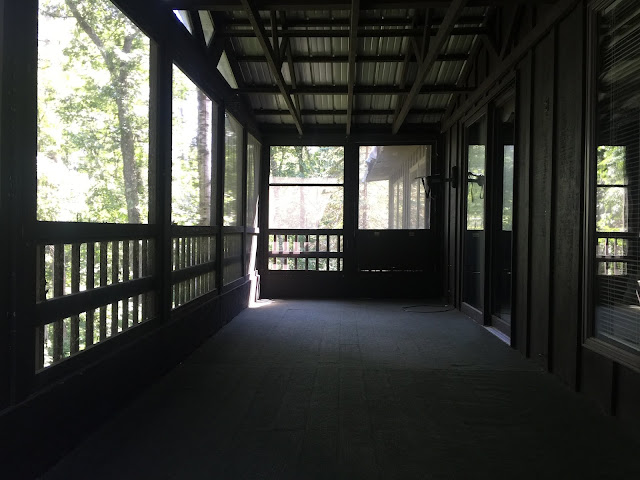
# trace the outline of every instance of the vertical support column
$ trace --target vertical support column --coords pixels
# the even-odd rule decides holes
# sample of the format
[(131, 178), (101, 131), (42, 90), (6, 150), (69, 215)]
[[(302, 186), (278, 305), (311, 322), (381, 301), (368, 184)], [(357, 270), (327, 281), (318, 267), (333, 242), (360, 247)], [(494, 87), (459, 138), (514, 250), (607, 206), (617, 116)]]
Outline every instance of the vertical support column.
[(344, 214), (343, 235), (344, 241), (343, 264), (345, 279), (347, 285), (356, 285), (353, 281), (357, 271), (357, 264), (355, 256), (355, 243), (358, 224), (359, 168), (359, 146), (350, 142), (345, 145), (344, 174)]
[[(10, 395), (0, 392), (0, 398), (9, 396), (13, 403), (23, 399), (31, 392), (34, 380), (36, 364), (34, 311), (36, 296), (36, 248), (33, 236), (36, 214), (37, 100), (37, 26), (38, 0), (25, 0), (20, 2), (10, 1), (0, 3), (3, 9), (0, 33), (2, 52), (1, 60), (0, 147), (2, 190), (2, 220), (4, 225), (12, 225), (3, 241), (4, 268), (9, 269), (2, 272), (3, 287), (9, 287), (9, 295), (3, 298), (8, 307), (6, 315), (0, 313), (0, 353), (2, 353), (2, 343), (11, 342), (10, 357)], [(0, 382), (4, 382), (2, 376), (7, 374), (7, 368), (0, 365)], [(8, 356), (5, 351), (5, 356), (0, 358), (0, 364), (5, 363)]]
[(242, 260), (241, 264), (242, 272), (242, 277), (247, 276), (247, 264), (246, 253), (248, 236), (247, 231), (247, 196), (248, 186), (247, 184), (248, 168), (247, 148), (248, 138), (247, 128), (243, 124), (242, 147), (241, 177), (242, 181), (240, 209), (241, 224), (243, 227), (243, 231), (241, 245), (241, 252)]
[(156, 186), (149, 192), (149, 217), (151, 222), (155, 223), (155, 242), (153, 254), (157, 296), (155, 302), (157, 310), (156, 314), (163, 323), (168, 320), (171, 309), (171, 194), (172, 100), (172, 65), (171, 54), (167, 43), (152, 43), (150, 73), (151, 82), (150, 89), (150, 139), (149, 184)]
[(217, 134), (218, 142), (216, 146), (216, 166), (217, 170), (216, 181), (216, 224), (218, 227), (215, 247), (216, 265), (216, 283), (219, 293), (224, 292), (223, 283), (223, 270), (224, 260), (223, 256), (224, 234), (223, 220), (224, 212), (224, 188), (225, 154), (226, 143), (225, 134), (225, 107), (223, 103), (218, 108)]
[(268, 225), (269, 217), (268, 213), (269, 205), (269, 187), (270, 165), (270, 145), (266, 144), (261, 144), (260, 154), (257, 160), (260, 164), (259, 194), (260, 198), (258, 205), (258, 215), (260, 232), (258, 238), (257, 260), (256, 261), (262, 279), (268, 277), (268, 255), (271, 248), (268, 242), (269, 235), (268, 232)]

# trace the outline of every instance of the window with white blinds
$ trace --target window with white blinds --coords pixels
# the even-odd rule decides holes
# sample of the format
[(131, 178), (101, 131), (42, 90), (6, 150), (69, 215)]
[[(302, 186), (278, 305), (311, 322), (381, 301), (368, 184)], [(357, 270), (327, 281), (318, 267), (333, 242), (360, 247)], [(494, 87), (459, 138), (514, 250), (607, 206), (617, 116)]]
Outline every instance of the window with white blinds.
[(640, 352), (640, 118), (640, 7), (637, 0), (617, 0), (598, 12), (598, 32), (596, 78), (596, 141), (593, 170), (595, 174), (594, 210), (596, 235), (594, 281), (595, 337), (632, 351)]

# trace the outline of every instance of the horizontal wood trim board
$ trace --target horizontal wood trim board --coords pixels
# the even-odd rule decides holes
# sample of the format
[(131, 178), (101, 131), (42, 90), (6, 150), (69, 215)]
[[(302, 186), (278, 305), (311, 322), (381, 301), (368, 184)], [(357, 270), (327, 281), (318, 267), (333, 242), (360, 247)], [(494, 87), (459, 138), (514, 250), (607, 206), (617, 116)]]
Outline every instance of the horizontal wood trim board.
[(142, 224), (123, 224), (59, 222), (36, 222), (35, 227), (34, 238), (38, 244), (64, 244), (122, 240), (131, 240), (152, 238), (158, 234), (158, 229), (156, 225)]
[(44, 301), (35, 305), (36, 325), (45, 325), (53, 322), (62, 319), (104, 306), (123, 299), (128, 298), (148, 292), (154, 289), (154, 278), (150, 277), (146, 277), (125, 282), (80, 292)]
[(171, 230), (171, 234), (173, 238), (185, 237), (198, 236), (214, 236), (219, 234), (221, 227), (215, 226), (188, 226), (172, 225)]
[(268, 255), (269, 258), (318, 258), (344, 258), (344, 252), (300, 252), (299, 254), (287, 253), (289, 254), (279, 253), (271, 253), (271, 251)]
[(171, 274), (171, 283), (174, 284), (193, 278), (206, 273), (211, 272), (216, 270), (217, 262), (213, 261), (190, 267), (174, 271)]

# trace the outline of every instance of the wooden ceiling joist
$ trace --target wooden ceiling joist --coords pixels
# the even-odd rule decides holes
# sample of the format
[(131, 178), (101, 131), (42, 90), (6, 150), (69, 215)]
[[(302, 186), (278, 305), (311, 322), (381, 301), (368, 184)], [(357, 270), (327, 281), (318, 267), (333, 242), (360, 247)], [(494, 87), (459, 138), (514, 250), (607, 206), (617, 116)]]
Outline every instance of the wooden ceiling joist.
[[(288, 28), (323, 28), (346, 27), (350, 26), (350, 18), (336, 18), (332, 16), (324, 18), (292, 19), (287, 22)], [(414, 22), (415, 16), (389, 17), (384, 17), (379, 16), (369, 17), (365, 16), (365, 10), (362, 10), (359, 19), (359, 27), (369, 27), (373, 26), (382, 27), (410, 27)], [(482, 24), (484, 20), (484, 16), (480, 15), (462, 15), (457, 22), (458, 25), (478, 25)], [(228, 21), (228, 27), (249, 27), (250, 24), (248, 20), (240, 18), (233, 18)], [(430, 26), (438, 26), (442, 23), (443, 17), (430, 18)]]
[[(278, 37), (315, 38), (346, 38), (350, 37), (351, 29), (329, 30), (318, 28), (316, 29), (298, 29), (276, 30)], [(414, 37), (422, 39), (424, 34), (424, 29), (420, 28), (409, 29), (407, 28), (393, 28), (374, 30), (362, 28), (357, 28), (357, 37), (368, 38), (386, 37), (384, 38)], [(448, 31), (448, 35), (487, 35), (489, 32), (487, 28), (474, 26), (468, 26), (464, 27), (455, 27)], [(227, 28), (218, 32), (220, 36), (243, 38), (251, 38), (255, 36), (254, 31), (246, 28), (240, 29), (231, 29)], [(429, 29), (429, 35), (433, 36), (437, 36), (441, 27)], [(272, 29), (262, 25), (264, 32), (268, 35), (273, 33)]]
[[(323, 115), (338, 116), (347, 115), (347, 109), (341, 109), (321, 110), (313, 109), (305, 109), (300, 111), (300, 115)], [(353, 109), (352, 114), (354, 116), (373, 115), (393, 115), (395, 110), (389, 109)], [(273, 116), (290, 115), (289, 110), (275, 109), (256, 109), (252, 112), (256, 115), (267, 116)], [(414, 109), (409, 112), (409, 115), (442, 115), (446, 110), (442, 108), (431, 108), (429, 109)]]
[(457, 18), (461, 15), (462, 11), (467, 4), (469, 0), (453, 0), (449, 7), (442, 23), (435, 38), (431, 40), (428, 53), (418, 70), (415, 80), (397, 115), (395, 116), (392, 127), (393, 134), (396, 134), (404, 122), (423, 86), (427, 74), (437, 59), (437, 57), (454, 27)]
[(272, 74), (275, 79), (279, 92), (282, 96), (290, 112), (299, 134), (302, 134), (302, 122), (299, 114), (296, 109), (292, 99), (288, 92), (282, 73), (274, 54), (274, 50), (271, 46), (260, 17), (258, 10), (251, 0), (241, 0), (242, 4), (247, 14), (256, 36), (262, 48), (267, 59), (268, 64)]
[[(244, 0), (162, 0), (167, 8), (184, 10), (195, 9), (217, 11), (237, 11), (243, 9)], [(367, 10), (424, 8), (446, 8), (453, 4), (453, 0), (368, 0), (365, 7)], [(259, 10), (297, 11), (304, 10), (318, 10), (319, 4), (317, 0), (255, 0), (254, 5)], [(478, 7), (511, 5), (515, 3), (542, 4), (549, 4), (551, 0), (469, 0), (469, 6)], [(321, 4), (323, 10), (351, 10), (351, 0), (330, 0)]]
[[(292, 57), (293, 63), (347, 63), (349, 59), (348, 55), (313, 55), (307, 56), (297, 55)], [(364, 62), (399, 63), (404, 62), (405, 55), (356, 55), (356, 62), (360, 63)], [(470, 56), (465, 53), (460, 54), (439, 54), (436, 60), (444, 62), (451, 62), (466, 61)], [(263, 63), (267, 61), (266, 57), (259, 55), (238, 55), (236, 59), (240, 62), (248, 62)], [(421, 59), (412, 54), (409, 59), (409, 62), (417, 62), (421, 63)]]
[(360, 0), (352, 0), (351, 11), (351, 18), (349, 42), (348, 78), (347, 109), (346, 134), (350, 135), (351, 131), (352, 115), (354, 103), (354, 88), (357, 74), (356, 69), (356, 58), (358, 39), (358, 25), (360, 9)]
[[(348, 95), (348, 85), (340, 85), (337, 86), (329, 85), (324, 86), (320, 85), (312, 86), (306, 85), (298, 85), (297, 88), (285, 89), (286, 93), (296, 95), (302, 94), (307, 95)], [(411, 88), (407, 86), (403, 89), (393, 85), (359, 85), (354, 85), (354, 95), (396, 95), (410, 93)], [(465, 93), (473, 91), (471, 87), (451, 85), (425, 85), (418, 89), (418, 94), (442, 94)], [(236, 92), (242, 94), (278, 94), (282, 93), (278, 85), (249, 85), (237, 89)]]

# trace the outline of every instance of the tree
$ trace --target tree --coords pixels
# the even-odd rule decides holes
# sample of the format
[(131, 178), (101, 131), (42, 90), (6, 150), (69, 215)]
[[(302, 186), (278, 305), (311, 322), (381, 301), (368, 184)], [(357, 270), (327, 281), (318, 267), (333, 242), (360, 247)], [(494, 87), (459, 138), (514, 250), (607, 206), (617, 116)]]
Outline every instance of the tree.
[[(46, 28), (47, 19), (60, 19), (74, 23), (70, 36), (64, 40), (63, 56), (49, 60), (50, 64), (61, 61), (73, 88), (72, 94), (62, 95), (64, 89), (54, 84), (50, 85), (40, 103), (41, 115), (56, 116), (56, 121), (42, 122), (46, 125), (64, 129), (63, 137), (56, 146), (49, 144), (48, 156), (61, 159), (67, 168), (86, 173), (91, 180), (90, 191), (91, 198), (87, 205), (89, 217), (77, 220), (140, 223), (147, 213), (141, 211), (141, 205), (146, 203), (146, 180), (141, 175), (147, 164), (148, 128), (149, 40), (112, 4), (105, 0), (48, 0), (41, 4), (41, 27)], [(41, 67), (40, 81), (47, 81), (47, 76)], [(55, 37), (58, 33), (49, 28), (48, 33)], [(46, 133), (41, 130), (42, 139), (46, 138)]]

